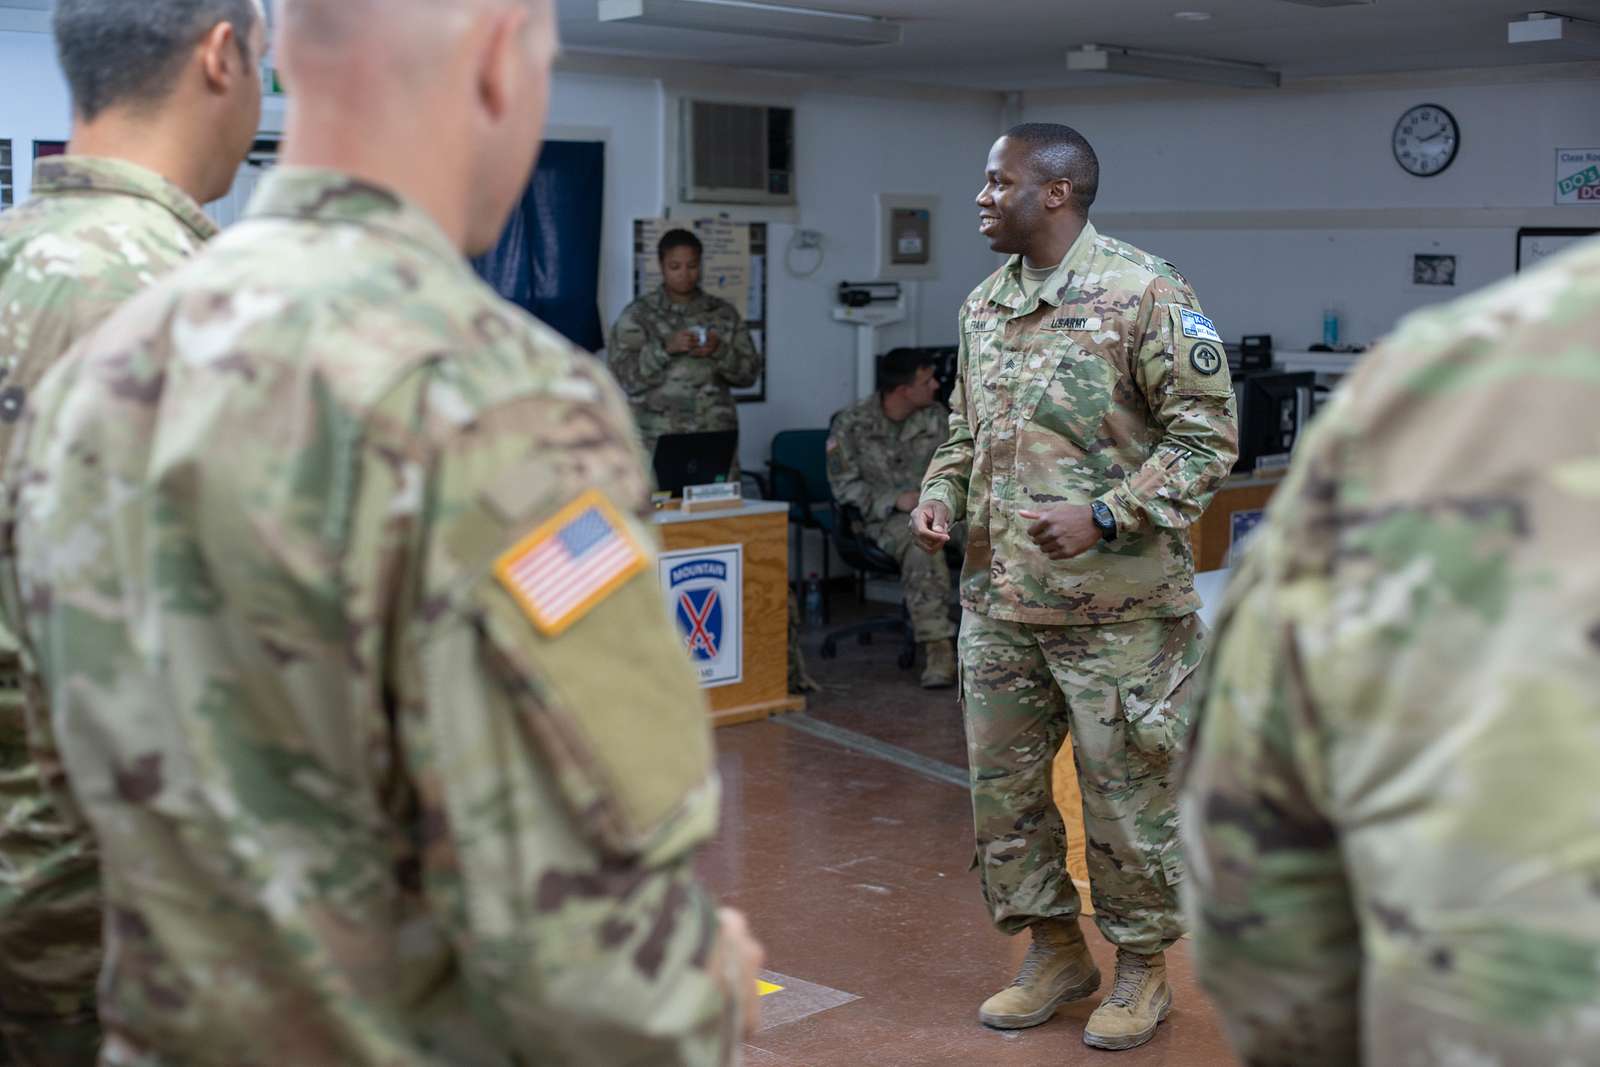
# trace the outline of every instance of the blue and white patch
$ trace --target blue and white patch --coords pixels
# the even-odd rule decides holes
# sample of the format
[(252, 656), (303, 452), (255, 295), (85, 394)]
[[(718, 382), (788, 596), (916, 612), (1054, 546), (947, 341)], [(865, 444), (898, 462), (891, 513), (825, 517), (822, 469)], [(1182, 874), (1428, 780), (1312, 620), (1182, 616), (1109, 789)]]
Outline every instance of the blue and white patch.
[(658, 565), (663, 596), (676, 623), (684, 646), (704, 688), (735, 684), (743, 681), (743, 546), (730, 545), (661, 554)]
[(1194, 339), (1221, 342), (1222, 338), (1216, 331), (1212, 320), (1196, 311), (1186, 308), (1179, 308), (1182, 335)]

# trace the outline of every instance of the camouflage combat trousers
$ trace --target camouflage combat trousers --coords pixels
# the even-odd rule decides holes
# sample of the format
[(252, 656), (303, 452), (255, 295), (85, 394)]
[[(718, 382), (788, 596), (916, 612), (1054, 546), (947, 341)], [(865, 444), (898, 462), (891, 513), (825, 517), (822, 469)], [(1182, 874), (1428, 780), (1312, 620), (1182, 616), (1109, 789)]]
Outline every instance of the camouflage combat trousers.
[(0, 1067), (91, 1067), (96, 1061), (101, 1032), (94, 1008), (95, 985), (101, 959), (101, 905), (96, 858), (90, 841), (66, 828), (53, 804), (45, 795), (27, 745), (20, 697), (14, 683), (0, 687), (0, 864)]
[(1183, 876), (1176, 817), (1178, 749), (1187, 736), (1195, 687), (1187, 684), (1206, 644), (1205, 628), (1197, 616), (1095, 626), (1036, 626), (1002, 621), (967, 611), (959, 642), (978, 864), (984, 896), (996, 925), (1009, 935), (1047, 918), (1077, 918), (1082, 904), (1065, 866), (1065, 828), (1052, 796), (1052, 763), (1066, 736), (1070, 737), (1082, 795), (1089, 875), (1097, 925), (1109, 942), (1144, 955), (1163, 950), (1183, 934), (1177, 887)]
[(872, 524), (866, 533), (872, 540), (900, 563), (901, 584), (916, 640), (920, 642), (946, 640), (955, 636), (957, 629), (949, 617), (952, 576), (943, 552), (928, 554), (917, 546), (911, 534), (907, 515), (897, 514), (885, 522)]

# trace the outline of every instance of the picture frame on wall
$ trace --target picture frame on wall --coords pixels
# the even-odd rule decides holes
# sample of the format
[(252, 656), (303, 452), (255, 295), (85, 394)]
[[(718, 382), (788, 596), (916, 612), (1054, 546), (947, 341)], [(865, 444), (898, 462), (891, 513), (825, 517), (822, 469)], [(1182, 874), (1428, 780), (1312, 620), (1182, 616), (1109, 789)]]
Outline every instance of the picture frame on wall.
[(1455, 255), (1416, 254), (1413, 258), (1412, 284), (1416, 285), (1435, 286), (1456, 286), (1457, 260)]
[(1558, 254), (1588, 237), (1600, 235), (1600, 228), (1590, 227), (1525, 227), (1517, 230), (1516, 271), (1520, 272)]

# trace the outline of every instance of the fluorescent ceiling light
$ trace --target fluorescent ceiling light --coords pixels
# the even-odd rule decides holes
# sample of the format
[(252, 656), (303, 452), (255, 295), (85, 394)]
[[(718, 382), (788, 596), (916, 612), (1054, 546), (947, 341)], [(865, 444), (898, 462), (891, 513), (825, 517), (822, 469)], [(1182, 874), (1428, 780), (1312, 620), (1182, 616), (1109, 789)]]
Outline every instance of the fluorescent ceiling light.
[(1377, 0), (1283, 0), (1286, 2), (1306, 6), (1325, 8), (1356, 6), (1371, 6)]
[(899, 44), (903, 35), (900, 24), (882, 18), (736, 0), (599, 0), (599, 20), (633, 25), (763, 37), (783, 40), (853, 46)]
[(1508, 24), (1508, 42), (1512, 44), (1563, 43), (1600, 44), (1600, 23), (1593, 22), (1540, 11), (1530, 13), (1523, 19), (1512, 20)]
[(51, 32), (51, 16), (48, 10), (7, 6), (0, 3), (0, 31), (28, 32), (47, 33)]
[(1195, 82), (1250, 88), (1278, 88), (1282, 82), (1280, 72), (1261, 65), (1176, 55), (1112, 46), (1087, 45), (1067, 53), (1067, 67), (1073, 71), (1132, 75), (1167, 80)]

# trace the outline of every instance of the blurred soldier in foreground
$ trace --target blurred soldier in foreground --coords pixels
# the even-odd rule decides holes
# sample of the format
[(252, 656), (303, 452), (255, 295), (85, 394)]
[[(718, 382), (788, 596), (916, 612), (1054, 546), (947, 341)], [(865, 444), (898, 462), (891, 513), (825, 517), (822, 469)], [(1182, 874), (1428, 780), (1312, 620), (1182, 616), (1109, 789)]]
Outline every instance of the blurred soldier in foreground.
[(1595, 799), (1600, 772), (1600, 366), (1600, 242), (1590, 242), (1518, 279), (1408, 320), (1387, 344), (1366, 358), (1313, 428), (1229, 592), (1182, 802), (1198, 969), (1239, 1052), (1250, 1066), (1552, 1067), (1600, 1063), (1600, 824)]
[[(0, 456), (5, 454), (38, 382), (70, 346), (128, 299), (191, 257), (216, 230), (198, 205), (227, 193), (259, 125), (265, 24), (258, 0), (57, 0), (53, 36), (73, 101), (73, 132), (67, 155), (42, 159), (36, 164), (31, 201), (0, 217)], [(58, 765), (39, 766), (28, 750), (15, 615), (7, 614), (0, 626), (0, 1041), (9, 1048), (10, 1062), (68, 1067), (93, 1063), (99, 1042), (93, 995), (101, 961), (101, 911), (93, 836), (67, 811)]]
[(1172, 1006), (1163, 952), (1183, 934), (1177, 887), (1184, 877), (1176, 828), (1176, 751), (1187, 731), (1192, 673), (1205, 651), (1188, 529), (1203, 511), (1238, 455), (1233, 399), (1222, 342), (1186, 280), (1168, 262), (1098, 232), (1087, 217), (1098, 190), (1100, 164), (1079, 132), (1057, 124), (1024, 124), (995, 142), (978, 199), (981, 232), (1011, 260), (972, 293), (960, 312), (961, 345), (948, 439), (929, 468), (911, 525), (926, 551), (939, 551), (955, 521), (968, 521), (960, 647), (979, 870), (992, 919), (1008, 935), (1029, 929), (1033, 943), (1017, 978), (980, 1007), (981, 1021), (1006, 1030), (1043, 1024), (1062, 1003), (1094, 993), (1101, 980), (1079, 928), (1080, 899), (1066, 869), (1065, 829), (1052, 796), (1052, 765), (1065, 737), (1071, 742), (1080, 780), (1096, 924), (1118, 950), (1116, 980), (1086, 1024), (1083, 1041), (1094, 1047), (1123, 1050), (1148, 1042)]
[(925, 688), (944, 688), (956, 684), (956, 668), (952, 640), (956, 631), (948, 615), (952, 579), (943, 552), (931, 554), (919, 551), (906, 517), (918, 504), (921, 478), (946, 435), (949, 413), (938, 401), (939, 382), (932, 355), (912, 349), (899, 349), (886, 354), (880, 362), (877, 392), (834, 416), (827, 447), (829, 477), (835, 500), (858, 509), (864, 518), (864, 534), (900, 563), (903, 593), (917, 641), (923, 646), (926, 661), (920, 683)]
[(102, 843), (109, 961), (100, 991), (107, 1065), (724, 1064), (738, 1060), (760, 954), (737, 915), (718, 913), (691, 865), (716, 823), (717, 791), (705, 705), (656, 587), (645, 474), (624, 403), (603, 368), (485, 288), (462, 257), (492, 245), (532, 169), (546, 113), (556, 35), (552, 0), (286, 0), (281, 10), (281, 60), (291, 88), (284, 166), (264, 182), (247, 218), (193, 263), (130, 304), (45, 379), (15, 469), (19, 587), (68, 776)]

